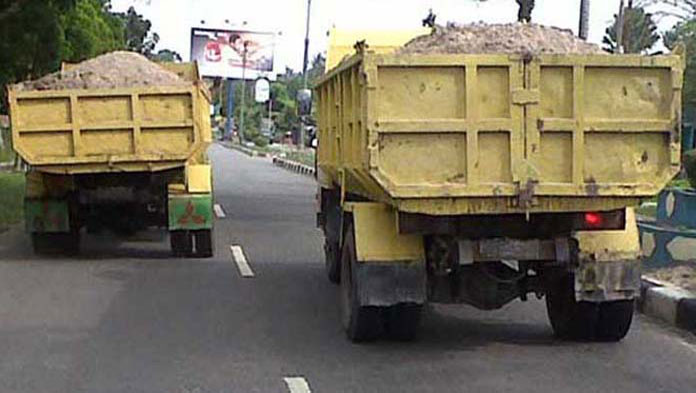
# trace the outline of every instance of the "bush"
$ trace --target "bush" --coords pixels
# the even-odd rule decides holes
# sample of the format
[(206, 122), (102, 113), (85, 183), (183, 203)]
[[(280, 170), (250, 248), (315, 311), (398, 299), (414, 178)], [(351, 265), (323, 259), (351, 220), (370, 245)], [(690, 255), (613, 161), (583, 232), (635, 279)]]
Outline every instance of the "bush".
[(685, 153), (683, 158), (684, 164), (685, 169), (687, 174), (687, 177), (692, 188), (696, 188), (696, 148), (695, 150), (691, 150)]

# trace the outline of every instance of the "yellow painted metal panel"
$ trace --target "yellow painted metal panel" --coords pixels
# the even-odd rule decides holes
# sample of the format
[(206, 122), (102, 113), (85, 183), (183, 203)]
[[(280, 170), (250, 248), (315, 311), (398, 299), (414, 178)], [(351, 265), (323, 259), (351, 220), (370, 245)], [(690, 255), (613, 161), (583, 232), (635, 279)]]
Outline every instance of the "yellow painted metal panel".
[(398, 234), (397, 217), (396, 211), (390, 206), (379, 203), (349, 203), (345, 208), (353, 214), (357, 258), (359, 262), (421, 262), (425, 260), (424, 246), (422, 236)]
[(9, 90), (10, 109), (15, 150), (29, 163), (39, 170), (54, 173), (83, 173), (111, 171), (154, 171), (184, 166), (187, 162), (206, 163), (205, 151), (212, 140), (209, 115), (209, 96), (201, 83), (195, 82), (189, 87), (159, 87), (155, 86), (108, 89), (21, 91)]
[(342, 191), (389, 203), (410, 212), (433, 214), (489, 214), (550, 211), (607, 210), (628, 206), (659, 191), (679, 169), (679, 143), (683, 58), (676, 56), (542, 55), (527, 61), (517, 56), (485, 55), (407, 55), (374, 53), (366, 49), (330, 72), (317, 85), (319, 101), (319, 133), (318, 163), (323, 187), (343, 187)]
[(85, 156), (96, 155), (125, 155), (133, 152), (134, 145), (132, 132), (128, 129), (122, 130), (115, 130), (82, 131), (81, 136), (84, 148), (83, 152)]
[(427, 135), (419, 134), (409, 135), (385, 134), (380, 139), (380, 169), (387, 178), (391, 179), (399, 185), (419, 185), (425, 183), (466, 183), (467, 166), (466, 155), (466, 134), (435, 134)]
[(466, 95), (465, 72), (464, 67), (393, 67), (384, 69), (379, 72), (379, 111), (381, 119), (416, 119), (420, 120), (429, 119), (458, 119), (466, 117)]
[(210, 165), (187, 165), (185, 171), (186, 181), (189, 193), (208, 193), (212, 192), (212, 170)]

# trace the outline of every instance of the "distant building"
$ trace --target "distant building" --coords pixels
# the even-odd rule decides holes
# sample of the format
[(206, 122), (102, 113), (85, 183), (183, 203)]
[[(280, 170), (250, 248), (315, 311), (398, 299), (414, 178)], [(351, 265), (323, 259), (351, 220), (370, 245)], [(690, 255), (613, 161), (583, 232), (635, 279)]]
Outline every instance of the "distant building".
[(10, 128), (10, 123), (9, 116), (5, 115), (0, 115), (0, 128)]

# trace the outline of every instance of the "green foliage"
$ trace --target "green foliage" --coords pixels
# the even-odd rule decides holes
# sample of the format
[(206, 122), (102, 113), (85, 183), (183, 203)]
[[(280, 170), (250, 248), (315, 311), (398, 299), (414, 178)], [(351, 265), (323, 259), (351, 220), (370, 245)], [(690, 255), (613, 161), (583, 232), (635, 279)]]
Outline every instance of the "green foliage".
[(29, 78), (34, 78), (58, 69), (62, 48), (60, 17), (61, 13), (72, 8), (73, 1), (61, 0), (0, 0), (0, 106), (0, 112), (4, 112), (5, 98), (5, 85)]
[(150, 32), (152, 26), (151, 22), (136, 12), (135, 8), (131, 6), (125, 14), (118, 14), (124, 20), (125, 26), (125, 34), (126, 48), (131, 51), (137, 52), (152, 58), (155, 47), (159, 41), (159, 34)]
[(153, 60), (160, 62), (182, 62), (182, 57), (175, 51), (167, 49), (159, 50), (155, 56), (154, 54)]
[(23, 203), (25, 178), (23, 173), (0, 173), (0, 198), (0, 229), (9, 225), (17, 223), (21, 221), (23, 217)]
[(664, 45), (670, 49), (674, 49), (679, 42), (683, 43), (686, 49), (687, 65), (685, 72), (683, 98), (685, 104), (692, 105), (696, 102), (696, 19), (684, 22), (678, 23), (673, 29), (663, 34)]
[(124, 48), (124, 27), (121, 19), (108, 11), (108, 3), (104, 0), (78, 0), (75, 7), (61, 17), (61, 23), (63, 34), (63, 47), (62, 60), (69, 62), (79, 62), (105, 53)]
[[(660, 36), (657, 32), (657, 26), (653, 19), (653, 15), (646, 12), (644, 8), (640, 7), (632, 7), (624, 9), (624, 22), (622, 44), (624, 49), (624, 53), (640, 53), (650, 48), (659, 41)], [(612, 53), (616, 53), (618, 49), (617, 40), (616, 22), (619, 16), (615, 15), (614, 21), (606, 30), (603, 40), (605, 50)]]
[(684, 154), (683, 161), (685, 170), (687, 174), (687, 177), (692, 188), (696, 188), (696, 150), (690, 150)]

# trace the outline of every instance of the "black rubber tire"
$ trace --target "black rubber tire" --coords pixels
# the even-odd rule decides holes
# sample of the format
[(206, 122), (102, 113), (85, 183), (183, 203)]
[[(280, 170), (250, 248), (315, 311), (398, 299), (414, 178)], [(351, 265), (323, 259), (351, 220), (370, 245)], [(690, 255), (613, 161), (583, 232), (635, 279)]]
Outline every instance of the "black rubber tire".
[(332, 242), (326, 239), (324, 243), (325, 263), (325, 267), (327, 275), (329, 281), (335, 284), (340, 284), (341, 268), (339, 246), (337, 242)]
[(190, 232), (185, 230), (175, 230), (170, 232), (170, 244), (173, 256), (179, 258), (188, 257), (193, 254), (193, 240), (192, 236)]
[(607, 342), (615, 342), (619, 341), (625, 337), (630, 329), (634, 313), (635, 305), (633, 300), (618, 301), (608, 302), (600, 304), (599, 319), (596, 334), (596, 340)]
[(74, 256), (79, 254), (80, 250), (80, 232), (76, 230), (68, 233), (32, 233), (32, 244), (34, 253), (38, 255), (55, 256)]
[(206, 230), (201, 230), (195, 231), (193, 235), (195, 239), (195, 247), (196, 249), (195, 256), (199, 258), (208, 258), (213, 257), (214, 250), (213, 243), (213, 237), (212, 230), (208, 229)]
[(553, 281), (550, 286), (546, 295), (547, 312), (551, 324), (555, 334), (559, 339), (570, 340), (589, 341), (594, 340), (596, 328), (599, 318), (599, 303), (577, 302), (575, 298), (574, 285), (574, 279), (572, 275), (567, 275)]
[(378, 339), (383, 333), (382, 307), (360, 306), (357, 294), (357, 285), (354, 274), (353, 267), (357, 262), (353, 229), (352, 225), (349, 225), (346, 232), (341, 255), (341, 267), (340, 304), (342, 324), (348, 338), (353, 342), (366, 342)]
[(630, 329), (634, 308), (634, 301), (628, 300), (596, 303), (592, 302), (579, 302), (575, 301), (574, 280), (573, 275), (568, 275), (555, 281), (551, 286), (546, 296), (547, 309), (550, 321), (556, 336), (562, 339), (584, 341), (616, 342), (624, 338)]
[(422, 314), (423, 306), (418, 304), (402, 304), (391, 307), (385, 311), (386, 327), (387, 332), (390, 338), (400, 341), (412, 341), (416, 339), (419, 331), (421, 318)]

